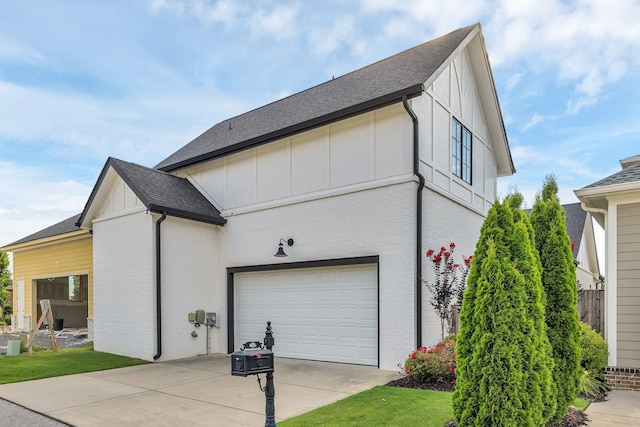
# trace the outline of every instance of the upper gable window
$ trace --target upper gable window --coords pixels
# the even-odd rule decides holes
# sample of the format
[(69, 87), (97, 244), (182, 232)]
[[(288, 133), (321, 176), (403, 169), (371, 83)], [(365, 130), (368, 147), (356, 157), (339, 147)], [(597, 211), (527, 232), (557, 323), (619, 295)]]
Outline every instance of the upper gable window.
[(452, 170), (454, 175), (460, 178), (468, 184), (472, 184), (472, 135), (470, 131), (463, 126), (463, 125), (453, 117), (452, 122)]

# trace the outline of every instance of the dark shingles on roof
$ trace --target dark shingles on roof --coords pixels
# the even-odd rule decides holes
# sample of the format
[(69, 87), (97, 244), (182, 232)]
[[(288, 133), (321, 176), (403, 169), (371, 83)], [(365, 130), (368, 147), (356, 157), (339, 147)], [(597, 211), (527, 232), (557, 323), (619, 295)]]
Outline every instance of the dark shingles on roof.
[(566, 214), (566, 224), (567, 232), (570, 238), (571, 242), (577, 244), (572, 250), (573, 257), (576, 258), (580, 247), (583, 232), (586, 220), (587, 212), (583, 210), (580, 203), (576, 203), (563, 205)]
[(59, 235), (79, 230), (76, 224), (81, 214), (77, 214), (73, 216), (53, 225), (39, 231), (16, 241), (6, 246), (8, 247), (29, 242), (36, 240)]
[(631, 166), (605, 178), (589, 185), (583, 188), (593, 188), (607, 186), (609, 185), (622, 184), (640, 181), (640, 163), (637, 163)]
[(111, 157), (106, 163), (115, 170), (150, 211), (159, 212), (165, 212), (170, 215), (221, 225), (226, 222), (217, 209), (186, 179), (133, 163), (127, 162)]
[(82, 213), (76, 222), (78, 226), (88, 227), (88, 224), (83, 224), (90, 213), (93, 204), (105, 179), (111, 169), (124, 181), (149, 211), (218, 225), (224, 225), (226, 221), (206, 197), (197, 190), (192, 183), (185, 178), (178, 177), (171, 174), (110, 157), (103, 168)]
[(155, 169), (170, 171), (233, 151), (287, 136), (357, 114), (397, 102), (405, 95), (411, 97), (419, 95), (423, 89), (423, 85), (455, 51), (478, 24), (474, 24), (453, 32), (309, 89), (217, 124), (158, 164)]

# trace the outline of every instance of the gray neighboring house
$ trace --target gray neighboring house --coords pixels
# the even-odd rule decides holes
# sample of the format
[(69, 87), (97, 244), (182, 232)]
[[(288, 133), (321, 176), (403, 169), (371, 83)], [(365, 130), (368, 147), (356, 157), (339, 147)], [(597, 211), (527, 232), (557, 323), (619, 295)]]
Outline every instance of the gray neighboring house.
[(576, 267), (576, 272), (577, 280), (582, 289), (597, 289), (601, 281), (600, 274), (601, 276), (597, 253), (597, 249), (592, 214), (581, 208), (581, 203), (563, 204), (566, 215), (566, 228), (572, 244), (572, 253)]
[(608, 380), (631, 383), (635, 380), (635, 388), (640, 390), (640, 327), (640, 154), (620, 161), (622, 170), (614, 174), (574, 192), (581, 201), (584, 209), (592, 214), (605, 231), (606, 246), (605, 251), (605, 338), (609, 345), (609, 367)]

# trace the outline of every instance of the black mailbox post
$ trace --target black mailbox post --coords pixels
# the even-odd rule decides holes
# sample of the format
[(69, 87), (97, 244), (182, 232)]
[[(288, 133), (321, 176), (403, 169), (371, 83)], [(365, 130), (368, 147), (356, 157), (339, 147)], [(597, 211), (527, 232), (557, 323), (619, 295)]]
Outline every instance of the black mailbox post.
[[(242, 350), (231, 353), (231, 374), (235, 376), (241, 376), (256, 375), (262, 373), (266, 373), (266, 386), (262, 390), (265, 394), (266, 404), (265, 408), (266, 414), (265, 427), (276, 427), (275, 418), (275, 389), (273, 380), (274, 364), (274, 357), (272, 349), (275, 342), (271, 327), (271, 322), (268, 320), (265, 335), (263, 343), (257, 342), (248, 342), (243, 345)], [(259, 376), (257, 381), (260, 382)]]

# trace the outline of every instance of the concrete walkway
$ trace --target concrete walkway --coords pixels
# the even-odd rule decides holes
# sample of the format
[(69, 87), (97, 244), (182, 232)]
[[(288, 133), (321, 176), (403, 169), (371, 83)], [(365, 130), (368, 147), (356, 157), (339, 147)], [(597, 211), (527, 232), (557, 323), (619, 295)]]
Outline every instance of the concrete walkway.
[[(0, 385), (0, 397), (74, 426), (174, 426), (187, 424), (191, 426), (264, 426), (265, 416), (265, 399), (254, 376), (245, 378), (230, 376), (230, 357), (225, 355), (214, 355), (176, 361), (159, 363), (10, 384)], [(331, 403), (399, 377), (396, 372), (380, 370), (372, 367), (276, 358), (274, 375), (275, 389), (276, 421), (291, 417)], [(261, 375), (263, 386), (266, 379)]]
[(613, 390), (608, 393), (608, 401), (593, 403), (587, 408), (586, 413), (591, 421), (589, 426), (594, 427), (633, 426), (635, 427), (640, 426), (640, 392), (636, 391), (629, 391)]

